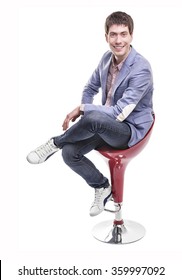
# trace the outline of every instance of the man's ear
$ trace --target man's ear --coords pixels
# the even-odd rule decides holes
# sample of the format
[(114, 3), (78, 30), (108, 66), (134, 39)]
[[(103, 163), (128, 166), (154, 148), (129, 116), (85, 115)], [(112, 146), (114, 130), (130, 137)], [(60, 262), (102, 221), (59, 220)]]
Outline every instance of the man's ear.
[(105, 33), (105, 37), (107, 44), (108, 42), (108, 34)]

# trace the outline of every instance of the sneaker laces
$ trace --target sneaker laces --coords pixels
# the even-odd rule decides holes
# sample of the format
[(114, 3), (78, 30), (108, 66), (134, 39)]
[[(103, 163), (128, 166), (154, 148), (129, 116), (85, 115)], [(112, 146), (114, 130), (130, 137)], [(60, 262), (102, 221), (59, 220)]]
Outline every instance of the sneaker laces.
[(101, 199), (102, 189), (100, 189), (96, 188), (95, 191), (95, 198), (93, 204), (94, 205), (98, 205), (99, 204)]
[(53, 153), (53, 149), (55, 149), (54, 145), (51, 141), (53, 140), (49, 140), (46, 144), (42, 145), (41, 146), (37, 148), (36, 152), (40, 158), (45, 157), (46, 155), (51, 153), (52, 151)]

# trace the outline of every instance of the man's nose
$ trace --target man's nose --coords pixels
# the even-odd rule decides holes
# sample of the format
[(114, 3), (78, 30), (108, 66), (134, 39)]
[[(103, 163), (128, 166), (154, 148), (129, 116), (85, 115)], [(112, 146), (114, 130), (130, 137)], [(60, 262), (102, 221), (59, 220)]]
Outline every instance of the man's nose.
[(122, 37), (118, 34), (116, 37), (116, 43), (121, 43), (122, 41)]

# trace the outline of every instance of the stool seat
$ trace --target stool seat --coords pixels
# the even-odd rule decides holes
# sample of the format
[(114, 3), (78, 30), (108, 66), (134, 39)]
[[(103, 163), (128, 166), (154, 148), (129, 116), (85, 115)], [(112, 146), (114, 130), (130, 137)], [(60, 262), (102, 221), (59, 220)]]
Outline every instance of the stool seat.
[(104, 210), (115, 213), (115, 219), (110, 221), (101, 222), (93, 228), (93, 234), (95, 238), (106, 243), (119, 244), (131, 243), (140, 239), (145, 235), (145, 230), (143, 226), (136, 222), (132, 221), (123, 220), (121, 210), (121, 208), (123, 201), (124, 178), (125, 170), (129, 162), (143, 150), (147, 144), (150, 138), (153, 129), (154, 121), (151, 127), (148, 132), (143, 139), (133, 146), (127, 149), (123, 150), (118, 150), (110, 148), (104, 147), (98, 151), (101, 155), (108, 159), (108, 164), (109, 164), (111, 180), (112, 190), (112, 195), (114, 203), (115, 208), (114, 212), (106, 209)]

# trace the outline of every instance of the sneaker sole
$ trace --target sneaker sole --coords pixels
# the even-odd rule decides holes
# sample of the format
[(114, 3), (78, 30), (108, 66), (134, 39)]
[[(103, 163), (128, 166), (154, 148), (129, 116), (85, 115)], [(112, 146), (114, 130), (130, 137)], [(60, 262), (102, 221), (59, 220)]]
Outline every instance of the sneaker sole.
[(55, 152), (54, 152), (47, 157), (43, 162), (47, 161), (51, 156), (57, 152), (56, 150)]

